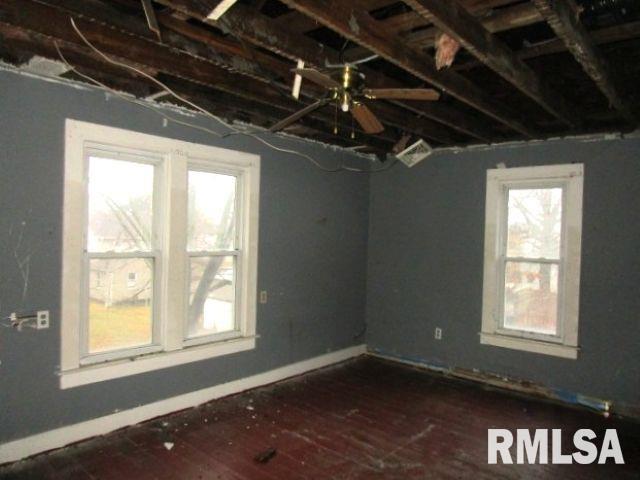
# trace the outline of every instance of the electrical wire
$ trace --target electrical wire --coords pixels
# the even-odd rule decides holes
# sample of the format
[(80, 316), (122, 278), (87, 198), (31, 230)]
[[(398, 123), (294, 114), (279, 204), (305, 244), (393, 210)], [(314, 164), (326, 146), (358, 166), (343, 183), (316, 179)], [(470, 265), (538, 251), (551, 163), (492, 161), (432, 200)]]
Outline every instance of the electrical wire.
[(122, 94), (86, 74), (80, 72), (65, 59), (57, 43), (55, 44), (58, 54), (65, 65), (83, 78), (109, 91), (120, 98), (152, 110), (171, 122), (210, 133), (218, 138), (224, 139), (232, 135), (241, 135), (251, 137), (275, 151), (300, 157), (309, 161), (318, 168), (326, 172), (332, 173), (343, 171), (368, 174), (382, 172), (390, 169), (396, 162), (391, 162), (383, 168), (364, 170), (339, 164), (335, 167), (326, 167), (311, 156), (297, 150), (279, 147), (262, 138), (258, 134), (267, 132), (266, 130), (258, 131), (247, 131), (236, 128), (219, 118), (209, 111), (177, 93), (158, 79), (140, 69), (114, 59), (103, 52), (90, 42), (77, 26), (73, 18), (69, 17), (73, 28), (83, 42), (98, 55), (107, 62), (118, 67), (130, 70), (146, 78), (154, 83), (164, 91), (208, 117), (223, 125), (231, 131), (223, 134), (204, 127), (176, 119), (164, 113), (154, 106)]

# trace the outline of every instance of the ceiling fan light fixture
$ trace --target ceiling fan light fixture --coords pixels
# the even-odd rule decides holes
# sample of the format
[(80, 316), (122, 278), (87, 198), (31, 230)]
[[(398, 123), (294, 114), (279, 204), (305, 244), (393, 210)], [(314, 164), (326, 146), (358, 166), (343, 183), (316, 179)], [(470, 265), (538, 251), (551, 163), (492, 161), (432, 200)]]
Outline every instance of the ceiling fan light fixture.
[(341, 104), (341, 110), (345, 113), (349, 111), (349, 106), (350, 100), (349, 96), (347, 92), (343, 92), (345, 93), (342, 95)]

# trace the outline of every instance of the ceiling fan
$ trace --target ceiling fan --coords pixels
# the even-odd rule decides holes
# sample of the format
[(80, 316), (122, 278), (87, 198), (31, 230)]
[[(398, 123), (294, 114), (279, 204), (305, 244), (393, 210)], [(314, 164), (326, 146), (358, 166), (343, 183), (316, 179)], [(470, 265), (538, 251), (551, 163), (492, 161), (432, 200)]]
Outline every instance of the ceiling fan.
[[(354, 63), (341, 65), (329, 66), (329, 68), (340, 68), (336, 73), (328, 74), (312, 68), (297, 68), (293, 70), (299, 76), (327, 89), (328, 91), (326, 96), (273, 125), (269, 130), (275, 132), (283, 129), (294, 123), (306, 115), (328, 104), (333, 103), (344, 112), (350, 112), (365, 133), (370, 134), (376, 134), (383, 131), (384, 127), (374, 113), (366, 106), (364, 102), (379, 99), (433, 101), (438, 100), (440, 95), (436, 90), (428, 88), (366, 88), (363, 82), (365, 78)], [(338, 133), (336, 128), (333, 133)]]

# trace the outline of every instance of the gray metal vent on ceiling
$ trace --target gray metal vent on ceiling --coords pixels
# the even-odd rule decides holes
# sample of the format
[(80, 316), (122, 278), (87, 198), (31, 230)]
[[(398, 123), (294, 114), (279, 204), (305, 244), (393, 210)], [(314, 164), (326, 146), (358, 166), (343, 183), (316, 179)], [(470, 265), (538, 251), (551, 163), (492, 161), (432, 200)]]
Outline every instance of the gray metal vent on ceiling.
[(404, 150), (397, 154), (397, 158), (409, 167), (411, 167), (418, 163), (431, 154), (432, 149), (424, 140), (420, 139), (420, 140), (408, 147)]

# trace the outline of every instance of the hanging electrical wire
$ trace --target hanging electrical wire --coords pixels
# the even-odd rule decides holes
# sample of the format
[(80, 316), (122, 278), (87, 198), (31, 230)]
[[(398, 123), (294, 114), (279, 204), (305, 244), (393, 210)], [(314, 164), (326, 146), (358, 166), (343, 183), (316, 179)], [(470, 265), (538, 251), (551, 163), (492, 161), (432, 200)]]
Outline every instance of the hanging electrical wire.
[(230, 132), (221, 133), (214, 130), (177, 119), (169, 115), (150, 104), (122, 94), (90, 76), (81, 72), (67, 61), (56, 42), (55, 47), (63, 63), (81, 77), (100, 87), (109, 91), (117, 97), (144, 107), (153, 111), (166, 119), (177, 124), (206, 132), (223, 139), (233, 135), (241, 135), (250, 137), (258, 141), (274, 151), (293, 155), (306, 159), (323, 171), (331, 173), (342, 171), (371, 174), (386, 171), (396, 164), (395, 159), (382, 168), (367, 170), (360, 169), (340, 164), (335, 167), (326, 167), (312, 157), (300, 151), (276, 146), (258, 135), (260, 133), (266, 133), (266, 130), (241, 130), (222, 120), (209, 111), (179, 94), (158, 79), (140, 69), (114, 59), (103, 52), (90, 42), (77, 26), (74, 20), (71, 16), (70, 21), (73, 28), (83, 42), (98, 55), (107, 62), (118, 67), (130, 70), (148, 79), (170, 95), (193, 108), (197, 111), (214, 120), (230, 130)]

